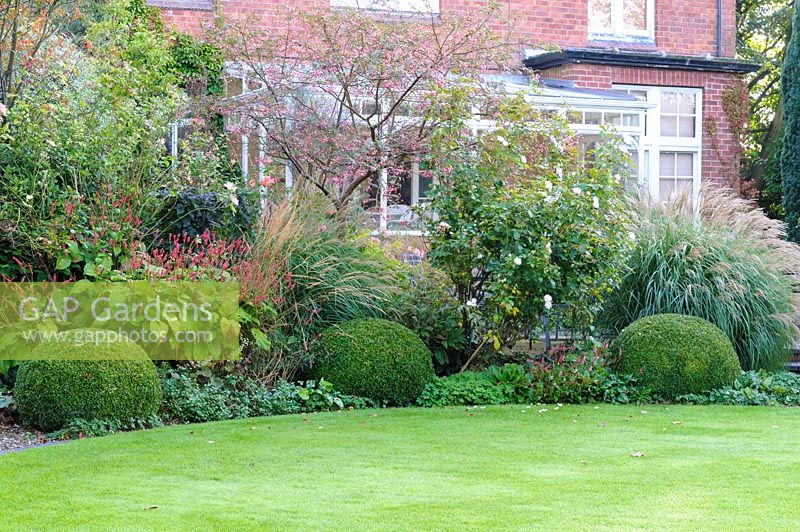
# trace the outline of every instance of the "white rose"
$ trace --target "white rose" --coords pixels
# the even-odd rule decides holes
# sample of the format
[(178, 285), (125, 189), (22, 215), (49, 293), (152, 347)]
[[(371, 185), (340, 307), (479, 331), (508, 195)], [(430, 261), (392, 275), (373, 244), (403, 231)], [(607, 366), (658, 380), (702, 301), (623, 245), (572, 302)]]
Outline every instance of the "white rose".
[(505, 147), (509, 146), (509, 144), (507, 140), (502, 136), (498, 135), (497, 138), (498, 141)]
[(475, 307), (477, 306), (477, 302), (476, 298), (471, 298), (468, 302), (467, 300), (466, 306), (471, 307)]
[(552, 298), (553, 297), (548, 294), (547, 293), (544, 297), (544, 303), (545, 309), (549, 310), (552, 309)]
[(236, 190), (236, 186), (232, 183), (230, 182), (225, 182), (223, 186), (229, 191), (232, 192)]
[(552, 247), (550, 242), (547, 242), (545, 247), (548, 254), (552, 253)]
[(634, 232), (629, 232), (629, 234), (628, 235), (630, 240), (635, 242), (636, 240), (636, 236)]
[(598, 209), (600, 208), (600, 204), (599, 199), (597, 196), (594, 196), (593, 199), (593, 208)]
[(443, 221), (438, 224), (438, 226), (439, 230), (446, 231), (447, 231), (452, 227), (446, 222)]
[(548, 191), (552, 190), (553, 186), (552, 181), (551, 183), (548, 179), (544, 182), (544, 186), (547, 191)]
[(527, 164), (527, 159), (525, 155), (520, 155), (521, 162), (524, 164)]
[(582, 191), (582, 189), (576, 186), (572, 188), (572, 192), (577, 195), (581, 195)]
[(522, 263), (522, 259), (519, 257), (515, 257), (513, 262), (514, 262), (515, 265), (520, 266)]

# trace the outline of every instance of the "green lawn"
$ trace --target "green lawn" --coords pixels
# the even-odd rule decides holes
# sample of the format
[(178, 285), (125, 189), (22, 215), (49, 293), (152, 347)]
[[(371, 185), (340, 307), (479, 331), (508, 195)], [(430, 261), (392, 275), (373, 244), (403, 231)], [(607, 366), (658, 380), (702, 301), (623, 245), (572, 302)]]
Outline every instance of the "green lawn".
[(505, 407), (363, 411), (279, 417), (174, 427), (79, 441), (0, 456), (0, 530), (75, 527), (101, 529), (340, 529), (344, 530), (517, 529), (586, 529), (609, 528), (742, 530), (746, 529), (797, 530), (800, 518), (800, 409), (672, 406), (623, 407), (604, 405), (551, 407)]

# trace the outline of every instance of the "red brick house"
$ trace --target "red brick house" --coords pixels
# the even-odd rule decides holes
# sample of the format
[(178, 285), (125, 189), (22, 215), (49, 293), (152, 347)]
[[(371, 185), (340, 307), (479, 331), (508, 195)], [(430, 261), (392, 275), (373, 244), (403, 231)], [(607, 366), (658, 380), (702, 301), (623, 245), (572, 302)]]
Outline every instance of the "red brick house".
[[(537, 97), (544, 107), (568, 106), (578, 112), (575, 127), (590, 141), (604, 123), (611, 123), (630, 140), (630, 151), (639, 182), (657, 197), (688, 189), (697, 194), (701, 181), (733, 183), (738, 172), (737, 103), (742, 104), (740, 76), (755, 69), (755, 65), (735, 59), (735, 0), (565, 0), (501, 0), (505, 17), (513, 21), (506, 29), (510, 41), (526, 43), (523, 64), (541, 76), (543, 92)], [(149, 0), (149, 4), (160, 7), (166, 23), (184, 31), (198, 32), (217, 10), (228, 16), (252, 14), (262, 18), (267, 26), (276, 22), (278, 10), (287, 3), (276, 0)], [(440, 12), (470, 8), (477, 0), (388, 0), (395, 9), (412, 11), (425, 8)], [(328, 5), (333, 8), (364, 7), (374, 0), (295, 0), (301, 5)], [(402, 202), (411, 205), (424, 196), (425, 184), (416, 179)]]

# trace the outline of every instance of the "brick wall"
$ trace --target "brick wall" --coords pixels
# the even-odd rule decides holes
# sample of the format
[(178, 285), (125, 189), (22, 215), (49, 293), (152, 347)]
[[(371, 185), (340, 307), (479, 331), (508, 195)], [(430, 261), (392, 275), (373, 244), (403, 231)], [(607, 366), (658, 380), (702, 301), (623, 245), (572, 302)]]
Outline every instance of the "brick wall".
[[(738, 169), (734, 136), (722, 107), (722, 92), (737, 79), (728, 74), (652, 69), (625, 68), (584, 64), (570, 64), (543, 72), (543, 76), (575, 81), (581, 88), (610, 89), (614, 83), (695, 87), (704, 88), (704, 142), (702, 175), (704, 180), (730, 182)], [(498, 22), (497, 29), (506, 33), (509, 42), (521, 42), (531, 46), (542, 44), (566, 46), (615, 46), (622, 48), (638, 48), (630, 44), (593, 43), (588, 41), (588, 0), (498, 0), (509, 24)], [(651, 49), (689, 55), (716, 54), (717, 0), (655, 0), (656, 10), (655, 45), (639, 45), (638, 49)], [(279, 24), (281, 12), (292, 6), (328, 6), (330, 0), (214, 0), (216, 8), (229, 17), (257, 16), (267, 27)], [(214, 10), (191, 10), (163, 9), (163, 17), (166, 23), (184, 31), (200, 33), (202, 26), (213, 18)], [(735, 0), (723, 0), (723, 55), (733, 57), (735, 50)], [(483, 4), (478, 0), (440, 0), (441, 11), (474, 9)], [(716, 131), (714, 140), (709, 138), (707, 127), (713, 123)], [(162, 4), (171, 0), (158, 0)]]
[[(520, 42), (529, 45), (590, 46), (661, 50), (666, 52), (692, 55), (710, 54), (716, 55), (717, 47), (716, 42), (717, 0), (656, 0), (655, 45), (634, 45), (627, 43), (589, 42), (588, 37), (588, 0), (498, 0), (504, 19), (510, 20), (510, 24), (498, 22), (498, 28), (506, 34), (510, 42)], [(329, 5), (329, 0), (214, 0), (218, 9), (227, 16), (238, 17), (252, 14), (262, 19), (267, 26), (275, 23), (281, 10), (293, 5), (324, 6)], [(183, 31), (200, 32), (203, 22), (209, 21), (214, 14), (210, 10), (166, 9), (162, 10), (165, 22)], [(723, 55), (731, 57), (735, 54), (735, 0), (723, 0)], [(472, 9), (484, 4), (481, 0), (440, 0), (441, 11)], [(158, 0), (160, 5), (168, 4), (171, 0)]]
[(739, 141), (735, 138), (728, 118), (723, 108), (723, 93), (730, 87), (740, 82), (736, 76), (722, 73), (637, 68), (582, 64), (571, 64), (543, 71), (542, 76), (575, 81), (580, 87), (610, 90), (613, 84), (621, 84), (699, 88), (703, 89), (703, 134), (702, 179), (706, 181), (735, 185), (734, 179), (738, 174), (737, 146)]

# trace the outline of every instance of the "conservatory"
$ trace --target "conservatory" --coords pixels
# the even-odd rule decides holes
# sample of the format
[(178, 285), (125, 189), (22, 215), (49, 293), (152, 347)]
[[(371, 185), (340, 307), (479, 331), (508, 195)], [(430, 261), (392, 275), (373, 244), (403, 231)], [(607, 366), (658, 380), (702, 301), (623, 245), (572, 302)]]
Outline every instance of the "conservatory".
[[(634, 90), (604, 91), (579, 88), (566, 80), (540, 79), (533, 86), (530, 78), (525, 76), (502, 76), (488, 79), (493, 82), (500, 82), (506, 92), (522, 92), (538, 108), (564, 114), (569, 119), (571, 127), (581, 136), (581, 153), (588, 153), (602, 137), (612, 132), (622, 140), (630, 156), (630, 169), (629, 186), (649, 190), (656, 196), (658, 192), (658, 180), (650, 180), (647, 172), (650, 153), (644, 140), (647, 121), (647, 112), (656, 106)], [(433, 184), (415, 162), (411, 167), (407, 177), (397, 184), (397, 193), (391, 194), (379, 193), (377, 203), (372, 210), (373, 221), (376, 233), (413, 236), (422, 234), (419, 209), (413, 207), (426, 202), (426, 193)], [(493, 129), (493, 121), (475, 119), (470, 124), (474, 132)], [(387, 191), (386, 175), (378, 191)]]
[[(648, 168), (654, 165), (649, 160), (655, 152), (649, 149), (646, 140), (648, 116), (655, 106), (638, 87), (621, 87), (617, 90), (608, 91), (579, 88), (569, 81), (541, 78), (533, 82), (529, 76), (487, 76), (487, 81), (496, 84), (506, 93), (524, 93), (529, 101), (538, 108), (564, 114), (581, 139), (581, 153), (588, 153), (603, 135), (608, 136), (610, 132), (622, 141), (630, 156), (630, 169), (629, 186), (644, 188), (658, 198), (663, 180), (661, 176), (649, 177)], [(413, 207), (426, 203), (428, 191), (434, 183), (431, 177), (421, 170), (418, 163), (411, 163), (406, 174), (393, 183), (389, 194), (388, 178), (385, 171), (379, 182), (371, 187), (368, 208), (371, 218), (370, 225), (376, 233), (394, 235), (422, 235), (422, 225), (419, 213), (422, 209)], [(265, 165), (264, 148), (266, 133), (262, 126), (256, 133), (242, 134), (240, 138), (232, 139), (243, 174), (255, 182), (261, 182), (268, 173), (274, 177), (276, 170)], [(186, 134), (188, 124), (178, 123), (173, 125), (167, 146), (172, 155), (177, 155), (181, 140)], [(670, 176), (673, 181), (673, 189), (682, 192), (686, 183), (695, 194), (699, 187), (699, 180)], [(241, 87), (232, 98), (240, 98), (260, 92), (259, 87), (247, 82), (242, 75)], [(294, 177), (291, 165), (283, 164), (279, 171), (284, 186), (287, 190), (293, 186)], [(474, 131), (491, 130), (494, 126), (490, 119), (481, 119), (476, 107), (476, 119), (469, 124)], [(691, 177), (699, 172), (682, 170), (683, 161), (675, 160), (674, 166)], [(693, 165), (699, 165), (699, 154), (693, 160)]]

